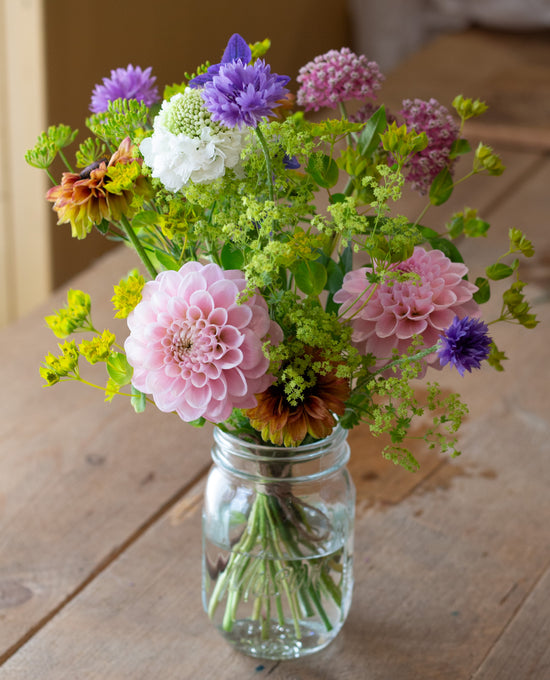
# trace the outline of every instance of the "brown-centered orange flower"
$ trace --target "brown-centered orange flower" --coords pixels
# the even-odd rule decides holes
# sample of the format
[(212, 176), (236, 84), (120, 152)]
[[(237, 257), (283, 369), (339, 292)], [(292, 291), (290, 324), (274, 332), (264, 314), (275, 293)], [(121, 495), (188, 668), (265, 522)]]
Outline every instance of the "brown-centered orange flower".
[[(71, 222), (72, 236), (82, 240), (91, 230), (93, 226), (101, 223), (103, 219), (110, 221), (120, 220), (123, 215), (129, 216), (132, 212), (131, 202), (134, 194), (146, 194), (149, 190), (149, 183), (139, 169), (142, 159), (138, 157), (137, 147), (132, 144), (130, 138), (125, 138), (110, 159), (105, 158), (97, 161), (86, 167), (79, 173), (63, 172), (61, 184), (51, 188), (46, 195), (47, 200), (54, 203), (53, 208), (58, 214), (58, 224)], [(109, 174), (112, 167), (126, 165), (127, 172), (123, 182), (113, 181)]]
[(336, 424), (335, 415), (344, 415), (345, 403), (350, 393), (348, 380), (337, 376), (335, 370), (324, 374), (317, 374), (315, 382), (305, 390), (302, 401), (295, 405), (289, 403), (282, 383), (277, 382), (256, 396), (258, 404), (255, 408), (244, 411), (252, 426), (260, 432), (264, 441), (268, 441), (277, 446), (298, 446), (308, 434), (316, 439), (321, 439), (329, 435)]

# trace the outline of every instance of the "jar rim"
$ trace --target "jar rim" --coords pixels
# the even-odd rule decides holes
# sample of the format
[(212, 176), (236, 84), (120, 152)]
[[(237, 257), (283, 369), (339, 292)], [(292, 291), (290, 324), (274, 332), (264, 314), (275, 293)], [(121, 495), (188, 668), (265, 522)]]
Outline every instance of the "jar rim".
[[(323, 455), (329, 447), (341, 444), (347, 437), (348, 431), (337, 423), (330, 435), (322, 439), (314, 441), (304, 445), (292, 447), (277, 446), (270, 444), (259, 444), (240, 438), (217, 427), (214, 428), (214, 439), (219, 443), (233, 445), (232, 455), (245, 459), (249, 459), (259, 462), (273, 462), (274, 458), (280, 461), (291, 460), (295, 463), (307, 462)], [(278, 451), (275, 456), (272, 451)]]

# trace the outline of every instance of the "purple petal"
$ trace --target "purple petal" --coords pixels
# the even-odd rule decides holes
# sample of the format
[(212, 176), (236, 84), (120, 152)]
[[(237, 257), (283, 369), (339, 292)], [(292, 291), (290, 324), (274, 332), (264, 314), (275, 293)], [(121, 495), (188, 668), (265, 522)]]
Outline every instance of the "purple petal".
[(237, 33), (236, 33), (231, 36), (228, 42), (222, 58), (221, 63), (223, 64), (240, 59), (245, 63), (249, 63), (252, 56), (250, 48), (247, 42)]

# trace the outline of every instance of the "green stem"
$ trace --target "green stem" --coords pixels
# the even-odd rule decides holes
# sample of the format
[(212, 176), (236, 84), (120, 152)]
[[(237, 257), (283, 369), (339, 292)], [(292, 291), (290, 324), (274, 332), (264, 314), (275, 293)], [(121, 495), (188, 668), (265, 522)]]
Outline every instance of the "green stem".
[(156, 278), (157, 273), (146, 252), (134, 231), (129, 221), (125, 215), (122, 215), (121, 220), (125, 232), (152, 279)]
[(58, 152), (63, 162), (69, 171), (69, 172), (74, 173), (74, 171), (63, 152), (59, 148)]
[(259, 126), (258, 125), (255, 129), (257, 136), (263, 151), (266, 163), (267, 183), (268, 187), (269, 197), (272, 202), (274, 201), (273, 183), (272, 176), (273, 176), (270, 156), (268, 146), (264, 136)]
[[(212, 619), (219, 604), (225, 599), (225, 607), (221, 626), (224, 631), (230, 632), (238, 616), (238, 608), (242, 601), (253, 595), (251, 618), (259, 622), (262, 638), (267, 639), (270, 634), (270, 623), (273, 598), (274, 614), (280, 626), (285, 625), (285, 613), (283, 601), (287, 603), (296, 638), (301, 640), (301, 621), (303, 610), (309, 618), (317, 611), (327, 630), (331, 631), (332, 625), (321, 601), (321, 592), (330, 596), (338, 603), (342, 600), (338, 584), (333, 582), (323, 583), (322, 592), (308, 577), (304, 579), (302, 562), (297, 563), (303, 555), (302, 547), (313, 547), (288, 525), (280, 507), (281, 500), (267, 492), (256, 495), (245, 529), (236, 544), (232, 546), (230, 558), (223, 572), (219, 574), (208, 603), (208, 614)], [(307, 518), (301, 518), (306, 529), (308, 525)]]

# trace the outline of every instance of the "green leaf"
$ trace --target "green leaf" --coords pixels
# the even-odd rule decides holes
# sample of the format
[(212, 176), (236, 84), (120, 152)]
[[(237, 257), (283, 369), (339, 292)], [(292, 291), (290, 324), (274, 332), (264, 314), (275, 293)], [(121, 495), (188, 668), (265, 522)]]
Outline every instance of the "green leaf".
[(146, 229), (157, 224), (159, 216), (156, 212), (149, 210), (145, 210), (147, 211), (142, 211), (136, 214), (131, 221), (131, 226), (135, 229), (145, 228)]
[(344, 274), (348, 273), (353, 267), (353, 250), (350, 244), (341, 253), (339, 261), (339, 265), (341, 269)]
[(110, 222), (104, 218), (103, 218), (99, 224), (94, 224), (95, 227), (102, 235), (106, 235), (109, 231), (110, 227)]
[(318, 261), (300, 261), (297, 267), (293, 269), (296, 284), (302, 292), (309, 296), (318, 296), (323, 290), (327, 281), (327, 272), (324, 266)]
[(330, 196), (330, 202), (331, 204), (342, 203), (346, 201), (346, 195), (342, 193), (335, 193)]
[(486, 274), (489, 279), (494, 280), (501, 280), (511, 276), (514, 272), (513, 268), (503, 263), (496, 263), (486, 268)]
[(110, 377), (117, 385), (122, 386), (130, 383), (133, 373), (133, 369), (128, 362), (125, 354), (121, 353), (113, 353), (107, 361), (107, 369)]
[(490, 353), (487, 359), (488, 363), (496, 370), (500, 372), (504, 371), (504, 366), (503, 368), (502, 362), (508, 359), (504, 352), (500, 351), (493, 341), (490, 348)]
[(525, 237), (521, 230), (514, 228), (509, 229), (510, 249), (511, 252), (521, 252), (526, 257), (531, 257), (534, 255), (535, 251), (531, 241)]
[(445, 238), (440, 236), (433, 230), (427, 227), (419, 226), (418, 229), (423, 237), (433, 248), (442, 251), (452, 262), (464, 262), (463, 258), (459, 250), (452, 242)]
[(455, 239), (463, 233), (464, 229), (464, 218), (462, 213), (458, 213), (452, 217), (451, 221), (447, 225), (449, 236), (453, 239)]
[(334, 260), (330, 259), (326, 264), (327, 280), (327, 290), (333, 294), (342, 288), (343, 282), (344, 274), (341, 269), (338, 265)]
[(477, 277), (474, 284), (478, 287), (478, 291), (473, 294), (473, 298), (476, 303), (481, 304), (488, 302), (491, 293), (489, 281), (483, 277)]
[(131, 393), (132, 391), (131, 404), (134, 409), (136, 413), (140, 413), (144, 411), (146, 406), (146, 395), (133, 386), (132, 385)]
[(383, 104), (370, 118), (367, 122), (359, 137), (357, 148), (360, 154), (364, 156), (369, 156), (374, 152), (381, 142), (380, 134), (385, 130), (387, 123), (385, 108)]
[(244, 266), (244, 256), (242, 251), (234, 246), (234, 244), (229, 241), (226, 242), (221, 251), (221, 259), (222, 265), (225, 270), (240, 269)]
[(453, 142), (449, 156), (450, 159), (453, 159), (459, 156), (467, 153), (471, 151), (471, 147), (466, 139), (458, 139)]
[(149, 254), (154, 257), (152, 259), (156, 259), (163, 269), (168, 270), (175, 270), (179, 269), (179, 262), (174, 257), (167, 253), (159, 250)]
[(485, 236), (491, 225), (487, 222), (478, 218), (473, 219), (467, 219), (464, 225), (464, 233), (469, 237), (478, 237)]
[(310, 158), (306, 169), (307, 173), (311, 176), (318, 185), (323, 188), (331, 188), (337, 183), (339, 175), (339, 170), (337, 165), (333, 158), (321, 152), (315, 152)]
[(429, 190), (429, 199), (431, 204), (437, 206), (446, 202), (451, 196), (453, 189), (453, 180), (449, 170), (446, 166), (438, 174), (434, 179)]

